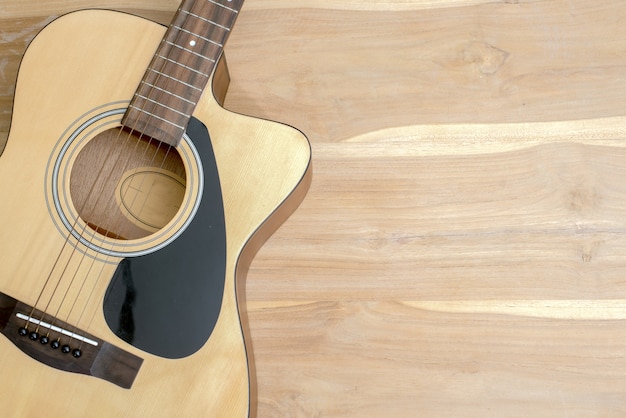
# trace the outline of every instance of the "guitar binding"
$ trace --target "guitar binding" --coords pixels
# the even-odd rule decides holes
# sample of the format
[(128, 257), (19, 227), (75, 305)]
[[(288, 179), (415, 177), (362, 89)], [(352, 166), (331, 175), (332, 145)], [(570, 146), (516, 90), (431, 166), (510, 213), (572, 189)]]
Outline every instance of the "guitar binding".
[(19, 349), (32, 358), (42, 363), (59, 370), (83, 374), (99, 378), (126, 389), (130, 389), (144, 360), (92, 335), (82, 331), (67, 323), (51, 317), (12, 297), (0, 292), (0, 332)]

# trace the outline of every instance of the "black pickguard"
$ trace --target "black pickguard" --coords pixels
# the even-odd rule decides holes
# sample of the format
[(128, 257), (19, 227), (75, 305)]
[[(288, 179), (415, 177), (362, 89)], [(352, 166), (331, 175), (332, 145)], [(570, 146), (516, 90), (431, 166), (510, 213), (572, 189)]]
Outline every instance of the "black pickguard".
[(180, 358), (193, 354), (207, 341), (216, 324), (222, 302), (226, 265), (226, 235), (223, 202), (217, 167), (207, 128), (198, 119), (192, 118), (187, 129), (187, 134), (195, 146), (202, 159), (204, 178), (204, 190), (197, 213), (185, 231), (174, 241), (164, 248), (148, 255), (124, 259), (119, 265), (106, 292), (103, 306), (105, 318), (111, 330), (123, 340), (142, 350), (158, 356), (169, 358)]

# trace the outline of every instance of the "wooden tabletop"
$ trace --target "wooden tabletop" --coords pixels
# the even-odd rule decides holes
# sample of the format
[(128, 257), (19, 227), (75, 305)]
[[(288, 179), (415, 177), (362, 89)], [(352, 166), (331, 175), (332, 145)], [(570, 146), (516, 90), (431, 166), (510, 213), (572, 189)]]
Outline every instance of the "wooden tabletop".
[[(626, 116), (626, 4), (620, 1), (554, 0), (547, 1), (413, 0), (247, 0), (225, 51), (232, 79), (225, 106), (234, 111), (284, 122), (300, 128), (312, 142), (314, 175), (312, 186), (301, 207), (259, 252), (246, 279), (247, 308), (258, 384), (259, 417), (625, 416), (626, 408)], [(10, 121), (12, 96), (20, 57), (36, 32), (60, 13), (92, 6), (129, 11), (166, 24), (178, 4), (178, 0), (0, 0), (0, 143), (5, 141)]]

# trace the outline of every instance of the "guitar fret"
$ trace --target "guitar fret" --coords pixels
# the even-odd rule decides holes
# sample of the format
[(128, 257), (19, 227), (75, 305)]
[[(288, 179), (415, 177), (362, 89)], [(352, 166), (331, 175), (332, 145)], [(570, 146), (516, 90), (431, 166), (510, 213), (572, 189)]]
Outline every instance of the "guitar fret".
[(150, 98), (142, 95), (136, 92), (135, 96), (155, 104), (161, 107), (169, 110), (181, 115), (185, 117), (188, 117), (189, 115), (185, 113), (166, 105)]
[[(187, 52), (197, 56), (203, 59), (211, 62), (215, 64), (216, 60), (198, 53), (182, 46), (172, 42), (165, 40), (164, 41), (164, 42), (172, 46), (183, 50)], [(202, 74), (208, 77), (208, 75), (201, 73)]]
[(197, 103), (174, 93), (168, 90), (159, 87), (148, 82), (142, 79), (141, 83), (148, 87), (150, 89), (154, 89), (170, 95), (188, 103), (194, 106), (197, 104)]
[(199, 91), (203, 91), (203, 89), (202, 89), (190, 84), (171, 76), (156, 70), (150, 67), (148, 70), (159, 75), (175, 81), (195, 90)]
[(236, 10), (218, 2), (213, 0), (207, 0), (211, 3), (226, 9), (236, 14), (238, 13), (238, 10)]
[[(184, 0), (175, 14), (165, 35), (161, 41), (122, 121), (124, 126), (134, 127), (143, 134), (172, 145), (177, 145), (181, 139), (186, 125), (202, 96), (203, 91), (210, 80), (214, 69), (223, 52), (223, 47), (238, 16), (243, 0)], [(157, 114), (142, 110), (144, 106)]]
[(213, 21), (202, 17), (192, 12), (185, 10), (181, 10), (181, 12), (203, 21), (230, 32), (230, 28), (227, 27), (217, 23)]
[(134, 109), (142, 113), (151, 117), (151, 118), (155, 118), (162, 121), (167, 123), (175, 127), (184, 131), (185, 127), (179, 125), (171, 121), (154, 114), (136, 106), (130, 103), (129, 107)]
[(220, 47), (220, 49), (224, 45), (211, 39), (205, 37), (176, 25), (172, 25), (172, 27), (180, 31), (193, 35), (193, 36)]
[(208, 78), (210, 76), (198, 70), (181, 63), (177, 61), (164, 56), (159, 54), (157, 54), (158, 57), (167, 61), (171, 62), (184, 68), (191, 71)]

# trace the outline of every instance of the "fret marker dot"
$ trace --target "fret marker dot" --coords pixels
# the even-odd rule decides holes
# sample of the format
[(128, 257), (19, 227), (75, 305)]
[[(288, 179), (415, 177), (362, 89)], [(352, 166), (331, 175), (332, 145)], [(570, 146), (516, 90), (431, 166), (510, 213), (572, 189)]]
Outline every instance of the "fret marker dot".
[(192, 46), (192, 47), (196, 45), (196, 42), (197, 41), (193, 40), (189, 42), (189, 45)]

